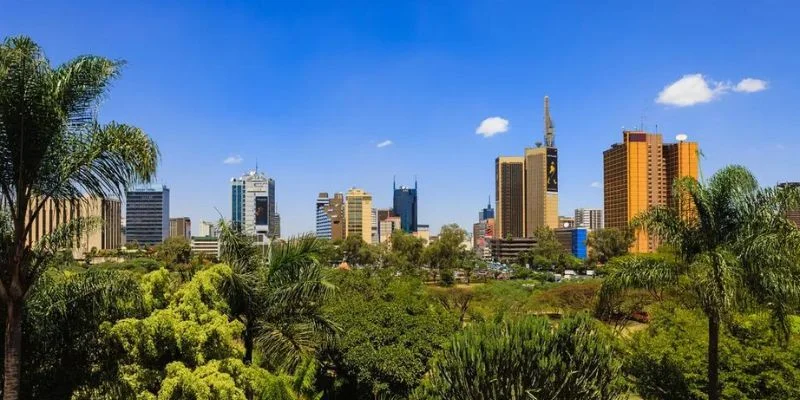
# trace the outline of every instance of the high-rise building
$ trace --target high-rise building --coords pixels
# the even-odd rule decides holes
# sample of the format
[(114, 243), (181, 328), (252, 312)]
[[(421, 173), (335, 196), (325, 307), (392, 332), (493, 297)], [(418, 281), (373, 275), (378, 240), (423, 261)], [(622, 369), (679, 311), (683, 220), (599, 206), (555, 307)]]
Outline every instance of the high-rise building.
[(318, 238), (331, 239), (331, 219), (326, 212), (330, 204), (330, 199), (327, 192), (319, 192), (316, 202), (316, 224), (315, 233)]
[(574, 218), (575, 222), (575, 227), (586, 228), (590, 230), (594, 230), (603, 229), (604, 225), (603, 214), (603, 209), (578, 208), (576, 209)]
[(487, 202), (487, 207), (483, 209), (479, 212), (478, 221), (483, 221), (495, 217), (495, 212), (491, 205), (491, 201), (490, 198), (488, 204)]
[(271, 237), (279, 237), (279, 217), (276, 212), (275, 197), (275, 181), (261, 173), (257, 171), (251, 171), (241, 177), (231, 179), (231, 186), (232, 190), (231, 205), (232, 212), (231, 219), (233, 225), (244, 233), (255, 237), (262, 242)]
[(372, 239), (372, 195), (361, 189), (355, 188), (351, 188), (347, 193), (345, 206), (346, 212), (345, 219), (347, 228), (346, 233), (346, 237), (360, 237), (365, 243), (371, 243)]
[(523, 157), (498, 157), (495, 162), (496, 194), (496, 238), (516, 238), (530, 236), (541, 227), (558, 228), (558, 153), (555, 144), (555, 129), (550, 115), (549, 98), (544, 96), (544, 142), (537, 143), (535, 148), (525, 148)]
[(526, 222), (525, 231), (527, 236), (531, 236), (539, 228), (546, 227), (553, 229), (558, 228), (558, 155), (554, 140), (555, 130), (549, 111), (549, 98), (545, 95), (544, 102), (544, 145), (525, 149), (525, 214)]
[(190, 240), (192, 235), (191, 234), (191, 221), (189, 217), (180, 217), (176, 218), (170, 218), (170, 237), (181, 237), (185, 239)]
[(343, 193), (335, 193), (333, 198), (329, 197), (328, 192), (320, 192), (317, 198), (316, 205), (316, 237), (332, 240), (342, 240), (346, 237), (345, 206), (345, 199)]
[(500, 156), (495, 161), (496, 195), (495, 238), (523, 237), (525, 232), (525, 222), (524, 157), (510, 156)]
[(379, 243), (379, 226), (377, 210), (373, 207), (371, 210), (371, 226), (370, 224), (371, 232), (371, 244), (375, 244)]
[(159, 187), (153, 187), (133, 189), (128, 191), (126, 195), (126, 243), (136, 243), (143, 246), (152, 246), (163, 242), (169, 235), (169, 189), (163, 185)]
[(100, 250), (118, 249), (122, 246), (121, 213), (121, 202), (116, 199), (105, 199), (94, 197), (85, 197), (66, 200), (47, 199), (33, 219), (34, 211), (33, 207), (28, 208), (26, 221), (32, 225), (27, 237), (27, 243), (32, 246), (45, 236), (54, 232), (58, 227), (79, 219), (94, 218), (101, 220), (100, 226), (82, 233), (71, 246), (74, 256), (79, 257), (93, 248)]
[[(697, 143), (682, 141), (678, 143), (663, 145), (661, 134), (638, 131), (623, 131), (623, 142), (614, 145), (604, 152), (604, 227), (624, 229), (635, 216), (652, 207), (668, 205), (680, 206), (670, 201), (672, 194), (672, 184), (675, 179), (686, 176), (697, 178), (699, 172)], [(659, 244), (658, 238), (640, 231), (636, 233), (636, 240), (631, 249), (635, 252), (653, 252)]]
[(395, 182), (393, 182), (393, 213), (401, 218), (402, 228), (405, 231), (410, 233), (417, 231), (418, 219), (417, 209), (418, 205), (417, 188), (417, 183), (415, 179), (414, 188), (403, 186), (397, 187)]

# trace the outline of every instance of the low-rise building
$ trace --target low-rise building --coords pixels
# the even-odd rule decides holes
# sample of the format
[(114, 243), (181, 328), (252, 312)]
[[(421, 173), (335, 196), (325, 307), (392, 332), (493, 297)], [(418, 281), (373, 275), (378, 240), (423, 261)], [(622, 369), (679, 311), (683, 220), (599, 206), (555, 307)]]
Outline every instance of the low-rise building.
[(488, 240), (492, 260), (503, 262), (512, 262), (516, 260), (521, 253), (536, 246), (537, 242), (536, 238), (492, 238)]
[(191, 248), (192, 252), (197, 253), (201, 253), (209, 256), (213, 258), (219, 258), (220, 247), (219, 238), (212, 236), (203, 236), (201, 237), (192, 237), (191, 242)]

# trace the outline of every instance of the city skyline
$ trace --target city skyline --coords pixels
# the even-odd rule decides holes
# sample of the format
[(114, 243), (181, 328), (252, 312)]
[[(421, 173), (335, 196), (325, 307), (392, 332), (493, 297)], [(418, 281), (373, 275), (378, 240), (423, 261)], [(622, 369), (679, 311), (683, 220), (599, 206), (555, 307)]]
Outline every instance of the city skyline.
[[(120, 80), (104, 104), (100, 119), (126, 121), (140, 126), (158, 142), (163, 158), (157, 181), (171, 187), (171, 213), (200, 221), (230, 216), (229, 179), (257, 163), (281, 184), (278, 200), (284, 237), (314, 230), (314, 199), (319, 190), (357, 185), (371, 191), (375, 204), (391, 205), (392, 193), (382, 189), (393, 177), (420, 177), (419, 218), (435, 231), (450, 221), (468, 229), (494, 186), (493, 159), (499, 154), (515, 154), (541, 132), (540, 101), (547, 94), (557, 106), (559, 162), (559, 215), (571, 215), (576, 208), (602, 208), (602, 151), (618, 140), (622, 128), (661, 132), (666, 142), (683, 132), (702, 145), (701, 176), (708, 176), (725, 164), (745, 164), (764, 184), (797, 180), (800, 160), (793, 156), (800, 148), (793, 139), (800, 81), (794, 72), (800, 64), (792, 39), (800, 33), (790, 19), (795, 3), (771, 10), (753, 5), (723, 8), (686, 2), (660, 6), (634, 5), (613, 16), (599, 6), (464, 4), (460, 7), (408, 3), (387, 7), (367, 4), (352, 8), (321, 5), (301, 13), (283, 8), (243, 5), (222, 8), (211, 5), (192, 10), (134, 4), (79, 7), (79, 4), (9, 3), (0, 17), (0, 35), (28, 34), (38, 41), (56, 64), (76, 54), (92, 53), (129, 61)], [(350, 163), (332, 168), (328, 155), (332, 148), (348, 149)], [(92, 27), (72, 24), (78, 17), (98, 20)], [(684, 27), (674, 31), (653, 31), (654, 24)], [(208, 48), (222, 49), (220, 56), (208, 61)], [(118, 27), (136, 24), (138, 34)], [(41, 24), (25, 24), (34, 14)], [(627, 34), (617, 38), (622, 23)], [(112, 22), (99, 16), (116, 15)], [(565, 23), (577, 29), (561, 29)]]

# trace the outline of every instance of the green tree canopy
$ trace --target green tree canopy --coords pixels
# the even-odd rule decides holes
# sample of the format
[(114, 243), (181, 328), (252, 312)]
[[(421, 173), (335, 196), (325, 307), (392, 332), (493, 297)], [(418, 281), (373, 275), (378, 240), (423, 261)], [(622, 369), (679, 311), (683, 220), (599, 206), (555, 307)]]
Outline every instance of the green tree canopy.
[(589, 264), (598, 264), (603, 265), (615, 257), (626, 255), (633, 244), (634, 238), (633, 232), (627, 229), (621, 230), (614, 228), (598, 229), (590, 232), (587, 239), (588, 257)]

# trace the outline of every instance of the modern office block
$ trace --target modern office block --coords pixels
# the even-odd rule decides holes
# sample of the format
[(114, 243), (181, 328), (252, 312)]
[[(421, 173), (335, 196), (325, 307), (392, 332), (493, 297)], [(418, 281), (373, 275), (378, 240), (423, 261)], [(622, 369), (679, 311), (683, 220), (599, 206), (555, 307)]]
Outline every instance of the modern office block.
[(394, 214), (400, 217), (402, 222), (402, 229), (409, 233), (417, 231), (418, 219), (418, 210), (417, 183), (415, 179), (414, 188), (403, 186), (397, 187), (395, 182), (393, 182), (393, 208)]
[(372, 239), (372, 195), (363, 190), (357, 188), (353, 188), (347, 191), (345, 208), (346, 210), (345, 219), (347, 228), (346, 233), (346, 237), (359, 237), (367, 243), (371, 243)]
[(127, 192), (126, 197), (126, 243), (136, 243), (143, 246), (152, 246), (163, 242), (169, 235), (169, 189), (165, 186), (133, 189)]
[(170, 218), (170, 237), (181, 237), (190, 240), (192, 235), (191, 234), (191, 221), (189, 217), (179, 217), (177, 218)]

